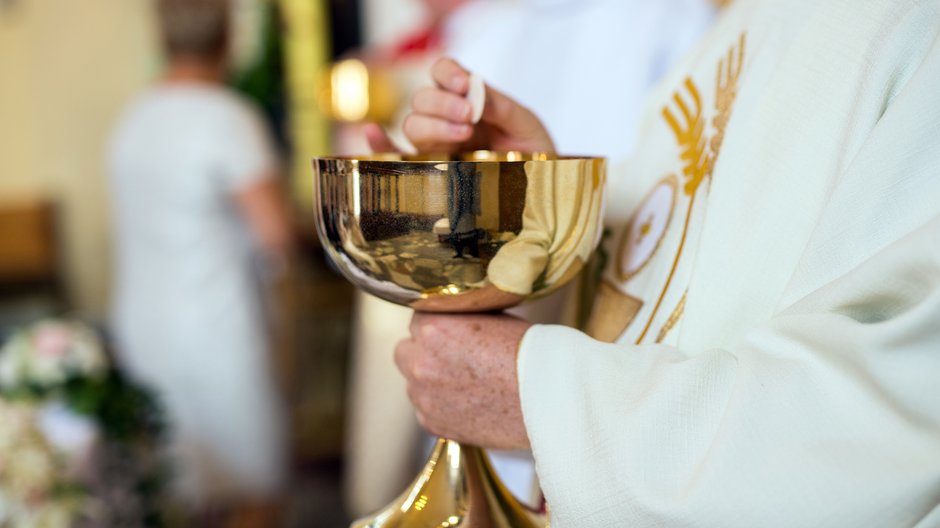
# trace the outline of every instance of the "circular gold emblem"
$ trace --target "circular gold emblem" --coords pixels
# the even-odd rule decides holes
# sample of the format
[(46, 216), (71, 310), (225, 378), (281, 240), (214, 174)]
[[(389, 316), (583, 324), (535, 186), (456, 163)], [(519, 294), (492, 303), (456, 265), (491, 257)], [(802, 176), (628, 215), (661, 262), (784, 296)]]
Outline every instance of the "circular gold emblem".
[(621, 241), (617, 268), (620, 279), (626, 281), (641, 271), (656, 252), (666, 232), (674, 210), (679, 179), (674, 175), (670, 175), (657, 183), (637, 209), (624, 231)]

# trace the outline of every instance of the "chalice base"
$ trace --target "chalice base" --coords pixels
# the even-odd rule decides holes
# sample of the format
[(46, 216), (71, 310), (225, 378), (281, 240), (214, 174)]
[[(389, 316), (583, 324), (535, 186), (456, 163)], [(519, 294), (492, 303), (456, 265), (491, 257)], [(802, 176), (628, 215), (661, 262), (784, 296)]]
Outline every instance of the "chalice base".
[(499, 480), (482, 449), (443, 439), (439, 439), (426, 465), (408, 490), (383, 510), (373, 516), (355, 521), (350, 528), (547, 528), (548, 522), (546, 516), (534, 512), (520, 503)]

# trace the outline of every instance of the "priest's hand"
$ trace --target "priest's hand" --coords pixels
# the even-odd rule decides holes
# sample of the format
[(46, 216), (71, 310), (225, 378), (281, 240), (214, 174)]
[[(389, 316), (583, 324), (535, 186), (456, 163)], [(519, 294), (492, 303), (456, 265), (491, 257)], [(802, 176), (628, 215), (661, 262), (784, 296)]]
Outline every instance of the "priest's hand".
[(411, 325), (411, 338), (398, 343), (394, 358), (407, 383), (408, 395), (415, 407), (419, 421), (428, 431), (435, 435), (478, 446), (501, 449), (529, 448), (529, 442), (523, 420), (517, 377), (516, 357), (520, 341), (531, 323), (506, 315), (454, 315), (415, 313)]
[[(551, 138), (544, 126), (535, 114), (517, 102), (489, 86), (485, 87), (485, 104), (480, 122), (474, 124), (471, 103), (466, 99), (470, 86), (470, 74), (452, 59), (445, 58), (436, 61), (431, 73), (436, 86), (421, 89), (413, 96), (411, 112), (404, 121), (403, 130), (408, 139), (421, 152), (452, 152), (484, 149), (500, 151), (513, 151), (554, 153), (555, 148)], [(390, 151), (396, 150), (378, 125), (371, 125), (365, 128), (365, 133), (374, 151)]]

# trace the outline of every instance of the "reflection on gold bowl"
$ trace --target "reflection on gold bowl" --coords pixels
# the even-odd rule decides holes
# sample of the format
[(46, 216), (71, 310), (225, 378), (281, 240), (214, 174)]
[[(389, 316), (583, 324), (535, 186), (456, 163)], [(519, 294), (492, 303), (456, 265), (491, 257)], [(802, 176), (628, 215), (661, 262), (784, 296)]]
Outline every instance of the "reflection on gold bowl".
[[(422, 311), (473, 312), (503, 309), (550, 293), (578, 274), (599, 241), (606, 167), (602, 158), (555, 157), (543, 154), (477, 152), (455, 156), (403, 156), (384, 153), (366, 158), (320, 158), (314, 161), (317, 232), (329, 256), (349, 280), (372, 295)], [(424, 469), (408, 490), (381, 512), (353, 524), (353, 528), (545, 528), (547, 519), (521, 505), (502, 485), (481, 449), (441, 438)]]
[(454, 312), (485, 311), (505, 308), (552, 292), (579, 272), (598, 241), (605, 170), (603, 158), (564, 158), (535, 154), (477, 152), (456, 157), (379, 155), (368, 158), (320, 158), (315, 161), (318, 233), (330, 256), (347, 277), (359, 287), (383, 299), (425, 311)]

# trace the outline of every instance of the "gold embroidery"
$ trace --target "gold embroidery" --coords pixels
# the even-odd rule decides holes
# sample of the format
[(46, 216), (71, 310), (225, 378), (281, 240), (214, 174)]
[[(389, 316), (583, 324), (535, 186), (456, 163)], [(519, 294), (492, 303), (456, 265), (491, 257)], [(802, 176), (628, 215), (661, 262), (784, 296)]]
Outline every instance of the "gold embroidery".
[[(620, 279), (625, 282), (643, 270), (652, 257), (660, 247), (665, 234), (668, 230), (675, 212), (676, 198), (678, 191), (678, 179), (676, 175), (669, 175), (654, 186), (646, 196), (626, 227), (621, 238), (618, 254), (618, 259), (615, 268)], [(643, 230), (643, 225), (640, 229), (641, 235), (631, 245), (630, 240), (634, 224), (639, 221), (639, 215), (643, 212), (643, 208), (660, 188), (666, 184), (671, 190), (672, 198), (665, 224), (658, 234), (659, 238), (655, 245), (643, 259), (641, 263), (628, 268), (626, 260), (647, 235)], [(649, 222), (654, 219), (655, 211), (650, 213)]]
[(704, 137), (705, 123), (702, 114), (702, 104), (699, 90), (691, 78), (686, 78), (685, 87), (691, 97), (694, 108), (691, 108), (678, 92), (674, 94), (673, 99), (685, 122), (684, 126), (680, 124), (678, 120), (668, 106), (663, 108), (662, 114), (674, 133), (677, 141), (682, 150), (680, 157), (684, 162), (683, 173), (686, 179), (684, 190), (687, 195), (693, 196), (704, 177), (709, 174), (713, 159), (713, 154), (708, 151), (708, 146)]
[(673, 98), (685, 121), (684, 128), (668, 106), (663, 108), (662, 115), (675, 134), (677, 143), (682, 150), (680, 156), (685, 163), (683, 173), (686, 177), (685, 192), (691, 196), (684, 226), (676, 256), (660, 296), (653, 308), (650, 318), (636, 342), (641, 343), (649, 331), (675, 276), (679, 261), (684, 249), (692, 213), (696, 199), (698, 187), (705, 178), (711, 178), (723, 142), (725, 129), (729, 121), (737, 94), (738, 81), (742, 71), (746, 47), (746, 34), (742, 33), (738, 43), (729, 49), (727, 58), (719, 61), (716, 79), (716, 97), (715, 104), (716, 114), (712, 121), (715, 131), (710, 141), (706, 142), (703, 125), (700, 94), (694, 82), (690, 78), (686, 79), (685, 86), (695, 106), (692, 111), (677, 91)]
[(644, 329), (636, 341), (637, 344), (641, 343), (649, 331), (674, 277), (677, 269), (680, 257), (684, 249), (696, 195), (692, 195), (685, 221), (682, 234), (676, 256), (664, 287), (653, 309), (649, 319)]
[(652, 222), (654, 219), (654, 215), (650, 214), (645, 222), (641, 225), (640, 230), (641, 237), (637, 239), (636, 244), (639, 245), (649, 234), (652, 228)]
[[(735, 57), (735, 48), (729, 49), (727, 59), (719, 62), (716, 78), (716, 93), (715, 106), (716, 114), (712, 121), (715, 132), (709, 144), (714, 157), (717, 158), (722, 146), (726, 127), (730, 118), (732, 109), (737, 96), (738, 84), (743, 66), (746, 43), (746, 34), (742, 32), (737, 49), (737, 57)], [(710, 172), (714, 169), (713, 165)]]
[(686, 290), (675, 309), (673, 311), (660, 331), (655, 342), (661, 343), (683, 315), (688, 291)]

